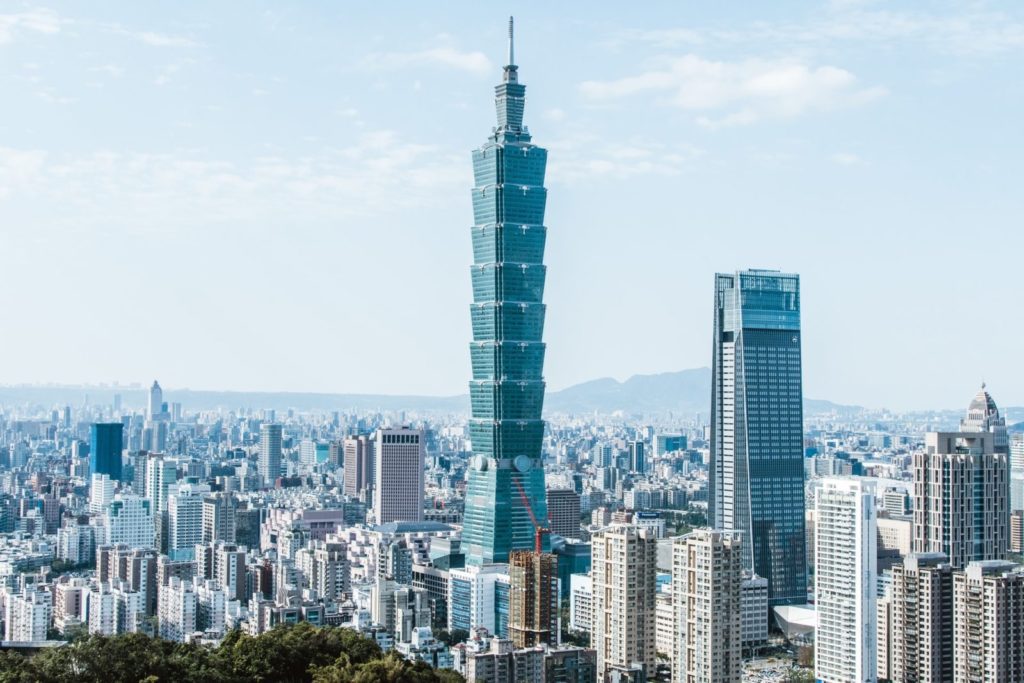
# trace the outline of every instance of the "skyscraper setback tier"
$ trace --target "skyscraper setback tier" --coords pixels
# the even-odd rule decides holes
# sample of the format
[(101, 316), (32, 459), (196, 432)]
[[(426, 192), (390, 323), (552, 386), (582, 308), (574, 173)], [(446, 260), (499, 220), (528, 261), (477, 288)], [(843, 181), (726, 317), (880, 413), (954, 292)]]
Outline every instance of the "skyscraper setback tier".
[(541, 450), (544, 426), (541, 416), (545, 386), (542, 374), (545, 346), (542, 340), (545, 306), (542, 301), (545, 278), (543, 259), (546, 231), (543, 224), (546, 196), (544, 181), (547, 151), (532, 144), (528, 130), (523, 124), (525, 86), (519, 83), (512, 47), (512, 22), (509, 26), (509, 54), (502, 84), (496, 86), (497, 127), (484, 145), (473, 152), (475, 186), (472, 192), (474, 216), (471, 319), (473, 327), (470, 435), (474, 454), (468, 475), (462, 540), (469, 564), (507, 563), (511, 550), (533, 548), (536, 524), (544, 524), (547, 517)]
[(799, 276), (775, 271), (751, 270), (715, 275), (715, 308), (712, 370), (711, 465), (709, 477), (709, 519), (715, 528), (742, 531), (744, 566), (768, 580), (770, 605), (803, 604), (807, 598), (805, 540), (800, 307)]

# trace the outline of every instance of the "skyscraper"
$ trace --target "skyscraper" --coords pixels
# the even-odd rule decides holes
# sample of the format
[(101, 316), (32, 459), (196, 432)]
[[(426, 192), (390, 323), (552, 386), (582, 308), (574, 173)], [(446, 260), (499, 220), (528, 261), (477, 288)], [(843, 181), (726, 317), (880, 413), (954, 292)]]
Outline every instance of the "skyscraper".
[(533, 548), (536, 523), (543, 525), (547, 517), (541, 447), (544, 427), (541, 417), (545, 385), (542, 374), (545, 345), (542, 340), (545, 306), (542, 302), (545, 278), (543, 259), (546, 231), (544, 224), (546, 150), (532, 144), (528, 129), (523, 124), (525, 86), (520, 84), (514, 59), (512, 22), (510, 18), (507, 62), (502, 83), (496, 86), (497, 127), (483, 146), (473, 152), (475, 186), (472, 192), (474, 214), (471, 321), (473, 326), (470, 436), (474, 454), (468, 474), (462, 540), (469, 565), (508, 561), (510, 550)]
[(715, 275), (715, 308), (712, 370), (711, 463), (709, 478), (709, 520), (715, 528), (742, 531), (744, 566), (768, 581), (770, 605), (801, 604), (807, 601), (805, 538), (800, 306), (799, 276), (775, 271), (751, 270)]
[(972, 561), (1005, 559), (1009, 540), (1009, 476), (1008, 455), (994, 451), (995, 435), (982, 432), (941, 432), (926, 434), (925, 451), (913, 454), (914, 488), (914, 552), (943, 552), (954, 569), (961, 569)]
[(424, 490), (424, 460), (423, 433), (418, 429), (379, 429), (376, 436), (377, 463), (375, 468), (374, 501), (373, 509), (377, 525), (397, 521), (417, 521), (422, 519)]
[(843, 683), (848, 682), (875, 683), (877, 666), (876, 558), (877, 536), (874, 484), (869, 481), (857, 478), (830, 477), (825, 479), (815, 498), (816, 505), (815, 594), (818, 623), (815, 635), (815, 679), (828, 683)]
[(158, 382), (155, 380), (149, 392), (147, 411), (147, 419), (151, 421), (161, 420), (163, 413), (163, 397), (162, 390)]
[(99, 474), (107, 474), (111, 479), (120, 481), (122, 474), (123, 423), (97, 423), (90, 426), (90, 475)]
[(281, 475), (282, 447), (282, 425), (263, 423), (261, 427), (261, 437), (258, 470), (266, 485), (273, 486), (275, 481)]
[(1020, 566), (1003, 560), (971, 562), (963, 571), (955, 573), (953, 579), (953, 680), (969, 682), (1008, 682), (1024, 680), (1024, 572)]

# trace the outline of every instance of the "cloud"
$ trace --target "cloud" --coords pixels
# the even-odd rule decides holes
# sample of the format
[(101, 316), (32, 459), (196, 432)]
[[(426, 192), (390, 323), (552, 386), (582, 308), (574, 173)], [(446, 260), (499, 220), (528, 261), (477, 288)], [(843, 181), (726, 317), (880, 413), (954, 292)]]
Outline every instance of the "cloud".
[(697, 121), (708, 127), (749, 124), (765, 118), (791, 118), (811, 112), (829, 110), (867, 102), (885, 94), (885, 89), (878, 87), (862, 87), (851, 72), (832, 66), (811, 67), (796, 61), (753, 59), (737, 62), (709, 61), (693, 54), (669, 60), (667, 67), (612, 81), (588, 81), (580, 84), (581, 93), (592, 102), (604, 102), (648, 94), (659, 96), (666, 104), (693, 112), (721, 112), (718, 116), (703, 115)]
[(618, 48), (636, 42), (644, 43), (663, 49), (702, 46), (764, 46), (781, 47), (789, 51), (809, 48), (832, 49), (837, 42), (875, 43), (900, 48), (915, 42), (939, 52), (962, 56), (990, 56), (1024, 48), (1024, 19), (1020, 15), (980, 9), (981, 4), (947, 15), (936, 13), (885, 10), (872, 8), (873, 0), (833, 0), (828, 4), (827, 11), (802, 22), (757, 22), (728, 29), (667, 28), (652, 30), (627, 29), (616, 33), (607, 43)]
[(85, 155), (64, 155), (0, 147), (0, 202), (17, 199), (81, 225), (101, 224), (150, 225), (157, 231), (190, 221), (201, 224), (207, 219), (239, 221), (270, 215), (293, 221), (298, 216), (313, 218), (365, 217), (406, 208), (437, 208), (472, 185), (463, 155), (449, 153), (435, 145), (407, 141), (393, 131), (368, 132), (346, 147), (327, 149), (310, 156), (258, 156), (235, 162), (216, 159), (191, 151), (161, 154), (100, 151)]
[(46, 9), (35, 9), (11, 14), (0, 14), (0, 44), (11, 42), (19, 31), (28, 31), (50, 35), (58, 33), (61, 27), (61, 18), (56, 12)]
[(563, 109), (555, 107), (556, 108), (550, 108), (544, 111), (542, 115), (546, 120), (554, 122), (560, 122), (565, 120), (567, 116), (566, 112)]
[(368, 66), (392, 70), (424, 65), (439, 66), (480, 74), (486, 73), (493, 70), (492, 62), (486, 55), (479, 51), (463, 52), (450, 47), (439, 47), (415, 52), (399, 52), (377, 53), (369, 55), (365, 61)]
[(155, 47), (170, 47), (185, 48), (194, 47), (199, 44), (189, 38), (181, 36), (171, 35), (150, 31), (143, 31), (141, 32), (128, 32), (128, 34), (146, 44)]
[(857, 154), (846, 152), (839, 152), (834, 154), (830, 157), (833, 162), (840, 165), (847, 166), (859, 165), (864, 162)]
[(684, 143), (669, 144), (636, 138), (621, 142), (610, 143), (596, 136), (588, 134), (579, 134), (550, 142), (548, 147), (552, 153), (549, 162), (548, 177), (559, 183), (570, 183), (604, 177), (618, 180), (645, 175), (674, 176), (682, 172), (703, 154), (702, 150)]

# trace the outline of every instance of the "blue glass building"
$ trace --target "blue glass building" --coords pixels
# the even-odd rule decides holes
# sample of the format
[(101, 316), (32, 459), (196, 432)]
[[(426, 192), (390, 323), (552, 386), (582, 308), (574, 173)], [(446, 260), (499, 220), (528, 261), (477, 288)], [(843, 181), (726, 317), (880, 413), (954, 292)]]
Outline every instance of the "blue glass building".
[(807, 599), (805, 540), (801, 348), (799, 276), (772, 271), (752, 270), (716, 275), (711, 424), (711, 469), (709, 477), (709, 521), (715, 528), (742, 531), (744, 566), (768, 580), (770, 605), (805, 604)]
[(123, 424), (119, 423), (96, 423), (91, 425), (90, 434), (90, 474), (108, 474), (111, 479), (120, 480), (122, 476)]
[(534, 548), (535, 520), (540, 524), (548, 522), (541, 448), (545, 422), (541, 419), (545, 385), (542, 375), (545, 346), (542, 340), (545, 306), (542, 301), (545, 279), (544, 253), (546, 230), (544, 223), (546, 150), (532, 144), (528, 129), (523, 124), (525, 86), (519, 83), (514, 56), (510, 18), (508, 63), (504, 68), (503, 82), (496, 87), (497, 126), (488, 140), (472, 154), (475, 182), (472, 192), (474, 219), (472, 238), (474, 252), (471, 359), (472, 363), (470, 435), (474, 454), (468, 474), (462, 542), (469, 566), (507, 562), (511, 550)]

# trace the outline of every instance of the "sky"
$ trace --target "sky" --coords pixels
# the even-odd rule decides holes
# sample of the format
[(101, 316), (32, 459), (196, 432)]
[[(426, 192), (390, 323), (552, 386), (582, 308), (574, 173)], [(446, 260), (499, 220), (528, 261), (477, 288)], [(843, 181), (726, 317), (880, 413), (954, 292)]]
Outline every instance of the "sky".
[(470, 373), (471, 153), (494, 127), (493, 87), (500, 79), (508, 14), (516, 16), (516, 60), (527, 91), (526, 120), (537, 144), (548, 148), (546, 379), (550, 390), (601, 377), (663, 372), (710, 365), (714, 273), (757, 266), (801, 274), (805, 396), (896, 409), (965, 407), (983, 379), (1001, 405), (1024, 405), (1022, 282), (1024, 179), (1024, 6), (1017, 2), (964, 2), (582, 3), (111, 2), (0, 3), (0, 384), (137, 382), (174, 388), (452, 395), (465, 392)]

